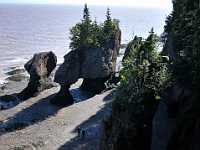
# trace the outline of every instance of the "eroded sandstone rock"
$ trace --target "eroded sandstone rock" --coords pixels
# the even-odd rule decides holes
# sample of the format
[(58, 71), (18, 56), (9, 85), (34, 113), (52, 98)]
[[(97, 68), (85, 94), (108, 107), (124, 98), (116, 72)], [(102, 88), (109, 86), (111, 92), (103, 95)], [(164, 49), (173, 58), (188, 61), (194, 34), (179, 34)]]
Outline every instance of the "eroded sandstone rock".
[[(84, 90), (89, 91), (95, 94), (99, 93), (105, 89), (106, 87), (105, 83), (110, 77), (114, 72), (115, 74), (117, 55), (119, 51), (121, 42), (121, 33), (120, 28), (116, 33), (114, 38), (109, 41), (104, 47), (98, 48), (77, 49), (69, 52), (68, 54), (64, 56), (64, 63), (60, 65), (60, 66), (57, 71), (56, 71), (54, 80), (61, 85), (61, 89), (59, 93), (57, 95), (59, 98), (63, 93), (63, 96), (67, 96), (65, 97), (66, 104), (71, 103), (71, 97), (69, 91), (70, 85), (71, 85), (76, 82), (79, 78), (83, 78), (83, 83), (81, 87)], [(58, 99), (60, 99), (55, 97), (54, 99), (52, 103), (55, 103), (54, 100)], [(63, 92), (65, 92), (69, 93), (67, 95)], [(61, 98), (64, 99), (64, 97)]]
[(57, 59), (54, 53), (52, 52), (44, 52), (36, 54), (35, 54), (32, 59), (27, 62), (24, 67), (25, 67), (26, 71), (30, 74), (30, 77), (28, 85), (19, 95), (18, 93), (18, 97), (23, 100), (30, 98), (30, 97), (35, 96), (40, 92), (46, 89), (53, 87), (54, 85), (51, 78), (50, 77), (51, 72), (53, 71), (56, 66), (57, 62)]

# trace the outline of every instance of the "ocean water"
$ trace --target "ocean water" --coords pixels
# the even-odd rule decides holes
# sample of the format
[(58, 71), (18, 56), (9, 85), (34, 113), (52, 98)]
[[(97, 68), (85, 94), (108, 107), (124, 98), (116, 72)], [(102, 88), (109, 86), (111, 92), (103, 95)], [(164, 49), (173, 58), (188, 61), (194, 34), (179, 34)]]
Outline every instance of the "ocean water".
[[(23, 67), (24, 63), (33, 56), (34, 53), (45, 51), (53, 51), (57, 55), (59, 64), (63, 61), (63, 57), (66, 53), (70, 51), (69, 46), (70, 41), (69, 36), (69, 29), (74, 25), (81, 20), (83, 6), (59, 5), (28, 5), (0, 4), (0, 85), (6, 77), (4, 73), (9, 70), (10, 67)], [(157, 9), (134, 8), (128, 7), (111, 7), (112, 17), (120, 20), (120, 27), (122, 30), (122, 42), (127, 43), (133, 36), (135, 34), (146, 37), (151, 27), (154, 27), (156, 33), (160, 35), (163, 31), (163, 27), (165, 23), (165, 19), (169, 12), (165, 10)], [(98, 22), (102, 22), (105, 18), (105, 14), (107, 7), (99, 6), (89, 6), (91, 14), (92, 19), (96, 18)]]

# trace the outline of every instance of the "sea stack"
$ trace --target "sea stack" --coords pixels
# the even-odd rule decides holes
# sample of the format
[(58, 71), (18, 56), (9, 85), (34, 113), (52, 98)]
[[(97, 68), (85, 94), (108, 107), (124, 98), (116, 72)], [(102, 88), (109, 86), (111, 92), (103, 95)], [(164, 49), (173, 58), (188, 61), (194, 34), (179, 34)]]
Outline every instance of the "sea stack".
[[(115, 73), (116, 64), (117, 56), (120, 46), (121, 40), (121, 32), (119, 28), (118, 30), (115, 34), (115, 39), (111, 39), (109, 43), (104, 47), (100, 48), (95, 48), (79, 49), (71, 51), (66, 55), (64, 57), (64, 63), (60, 66), (56, 72), (55, 77), (55, 82), (59, 83), (61, 85), (61, 89), (59, 93), (51, 101), (53, 104), (65, 106), (70, 105), (73, 103), (73, 99), (69, 92), (70, 85), (71, 85), (76, 82), (79, 78), (83, 78), (83, 82), (81, 87), (82, 89), (93, 93), (96, 94), (101, 92), (106, 88), (105, 83), (110, 77), (111, 75)], [(62, 94), (62, 99), (61, 97)], [(64, 100), (65, 102), (62, 101)]]
[(28, 85), (18, 96), (21, 100), (25, 100), (31, 97), (35, 96), (40, 92), (46, 89), (50, 88), (54, 85), (51, 78), (50, 77), (51, 72), (55, 69), (57, 63), (57, 59), (56, 55), (52, 52), (44, 52), (36, 54), (35, 54), (32, 59), (27, 62), (24, 67), (26, 70), (30, 75), (30, 79)]

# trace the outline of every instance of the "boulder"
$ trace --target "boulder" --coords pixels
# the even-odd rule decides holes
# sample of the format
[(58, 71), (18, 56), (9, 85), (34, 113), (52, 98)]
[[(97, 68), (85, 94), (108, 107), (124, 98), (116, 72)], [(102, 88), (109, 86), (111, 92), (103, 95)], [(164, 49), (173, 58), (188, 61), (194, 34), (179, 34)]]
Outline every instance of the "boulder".
[(35, 96), (40, 92), (46, 89), (53, 87), (54, 85), (51, 78), (50, 77), (51, 72), (53, 71), (56, 66), (57, 62), (57, 59), (54, 53), (52, 52), (44, 52), (36, 54), (35, 54), (32, 59), (27, 62), (24, 67), (25, 67), (26, 71), (30, 74), (30, 77), (28, 85), (22, 92), (18, 94), (18, 97), (23, 100), (27, 99), (33, 96)]

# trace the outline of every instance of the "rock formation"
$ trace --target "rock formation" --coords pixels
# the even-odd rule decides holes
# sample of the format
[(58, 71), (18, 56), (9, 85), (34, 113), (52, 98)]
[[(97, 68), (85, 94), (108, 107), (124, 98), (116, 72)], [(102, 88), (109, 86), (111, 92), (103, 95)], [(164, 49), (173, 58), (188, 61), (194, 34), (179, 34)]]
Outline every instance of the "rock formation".
[[(200, 52), (199, 35), (200, 33), (198, 29), (200, 25), (199, 17), (200, 13), (199, 1), (181, 0), (173, 0), (173, 11), (171, 15), (167, 18), (167, 24), (165, 27), (165, 45), (163, 53), (168, 55), (171, 61), (171, 68), (173, 75), (174, 81), (171, 89), (170, 96), (164, 96), (163, 98), (164, 104), (162, 101), (154, 118), (153, 127), (153, 137), (152, 150), (156, 150), (160, 149), (165, 150), (200, 150), (199, 136), (200, 128), (199, 118), (200, 110), (199, 112), (200, 105), (199, 101), (200, 81), (199, 75), (200, 65), (199, 57)], [(164, 111), (160, 106), (165, 107)], [(167, 129), (169, 131), (165, 134)]]
[(54, 85), (51, 78), (50, 77), (51, 72), (53, 71), (56, 66), (57, 62), (57, 59), (54, 53), (52, 52), (44, 52), (36, 54), (35, 54), (32, 59), (27, 62), (24, 67), (25, 67), (26, 71), (30, 74), (30, 77), (28, 85), (22, 92), (18, 94), (18, 96), (21, 100), (25, 100), (33, 96), (35, 96), (40, 92), (46, 89), (50, 88)]
[[(55, 82), (59, 83), (61, 85), (61, 89), (59, 93), (52, 101), (52, 103), (56, 104), (60, 103), (55, 101), (62, 101), (57, 98), (57, 96), (60, 97), (60, 95), (66, 96), (66, 92), (69, 93), (69, 89), (70, 85), (76, 82), (79, 78), (83, 78), (84, 80), (81, 87), (84, 90), (90, 91), (94, 93), (98, 93), (105, 89), (105, 82), (110, 78), (111, 74), (115, 72), (117, 56), (118, 51), (119, 51), (121, 39), (121, 32), (122, 31), (118, 30), (115, 35), (115, 39), (110, 40), (109, 44), (108, 44), (104, 47), (100, 48), (96, 48), (80, 49), (74, 50), (70, 52), (66, 55), (64, 57), (64, 63), (60, 66), (56, 72), (55, 77)], [(66, 104), (67, 105), (72, 103), (71, 96), (68, 95), (65, 100), (69, 102), (64, 103)], [(62, 106), (63, 103), (64, 102), (60, 102)], [(61, 93), (64, 92), (63, 94)]]
[(132, 49), (133, 50), (136, 49), (139, 44), (140, 46), (141, 40), (142, 42), (142, 37), (139, 37), (135, 36), (135, 38), (130, 42), (128, 44), (125, 50), (125, 51), (122, 61), (126, 61), (124, 60), (128, 58), (126, 57), (128, 57), (132, 54), (130, 54)]
[[(90, 92), (98, 93), (105, 89), (106, 87), (104, 83), (109, 79), (111, 75), (115, 73), (116, 69), (116, 63), (117, 57), (119, 53), (121, 42), (121, 31), (118, 26), (118, 29), (115, 34), (114, 39), (111, 39), (104, 48), (103, 47), (100, 51), (102, 51), (102, 54), (98, 56), (98, 55), (90, 55), (90, 53), (88, 50), (88, 54), (86, 54), (90, 57), (87, 57), (85, 62), (83, 66), (83, 68), (88, 67), (89, 69), (91, 65), (98, 64), (102, 64), (102, 66), (101, 67), (95, 66), (96, 70), (93, 71), (90, 71), (94, 73), (96, 71), (96, 75), (91, 77), (87, 76), (83, 77), (84, 78), (82, 86), (81, 86), (83, 90), (92, 91)], [(100, 62), (97, 58), (98, 57), (101, 59), (106, 59), (104, 60), (104, 64), (102, 63), (97, 63)], [(90, 59), (94, 59), (93, 62), (95, 63), (90, 64)], [(106, 71), (107, 69), (107, 74), (106, 72), (103, 76), (103, 72)], [(92, 49), (90, 50), (91, 52), (92, 50)], [(102, 60), (100, 61), (103, 62)], [(98, 51), (100, 50), (96, 50)], [(106, 69), (103, 69), (104, 68)]]
[(164, 93), (158, 107), (153, 120), (152, 123), (152, 142), (151, 149), (154, 150), (167, 150), (170, 140), (171, 142), (171, 137), (173, 136), (176, 125), (178, 121), (177, 115), (178, 116), (179, 116), (188, 110), (191, 106), (191, 102), (189, 101), (188, 100), (191, 95), (191, 90), (188, 89), (179, 84), (175, 84), (174, 86), (168, 88)]

